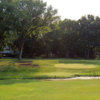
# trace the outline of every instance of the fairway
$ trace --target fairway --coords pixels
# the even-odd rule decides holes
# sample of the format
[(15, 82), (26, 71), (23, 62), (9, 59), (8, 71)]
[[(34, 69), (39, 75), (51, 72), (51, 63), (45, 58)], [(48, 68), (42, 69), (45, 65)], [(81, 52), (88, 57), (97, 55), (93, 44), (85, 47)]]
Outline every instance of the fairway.
[(4, 80), (0, 81), (0, 100), (99, 100), (100, 96), (100, 80), (76, 80), (72, 81), (74, 80), (66, 81), (47, 81), (31, 80)]
[(0, 81), (0, 100), (99, 100), (100, 96), (100, 81), (99, 79), (93, 80), (65, 80), (67, 81), (61, 80), (55, 81), (45, 80), (41, 80), (44, 79), (51, 79), (64, 78), (80, 76), (100, 76), (100, 60), (80, 60), (60, 59), (24, 59), (21, 61), (16, 60), (18, 59), (0, 59), (0, 79), (3, 79), (1, 80)]
[(78, 60), (62, 59), (33, 59), (35, 60), (31, 59), (24, 59), (21, 61), (20, 62), (16, 59), (0, 59), (0, 79), (38, 79), (36, 78), (40, 79), (55, 78), (65, 78), (69, 77), (84, 76), (100, 76), (100, 60)]

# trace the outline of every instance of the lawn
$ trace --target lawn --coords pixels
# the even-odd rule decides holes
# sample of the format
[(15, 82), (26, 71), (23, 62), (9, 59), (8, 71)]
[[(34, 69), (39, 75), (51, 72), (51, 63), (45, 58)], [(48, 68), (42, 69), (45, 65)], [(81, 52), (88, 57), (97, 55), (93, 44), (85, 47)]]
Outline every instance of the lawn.
[(32, 79), (37, 78), (39, 79), (44, 78), (42, 79), (47, 78), (62, 78), (78, 76), (100, 76), (100, 60), (79, 60), (57, 59), (24, 59), (20, 62), (16, 59), (0, 59), (0, 79)]
[(100, 76), (100, 60), (82, 60), (62, 59), (24, 59), (21, 61), (16, 60), (18, 59), (0, 59), (0, 100), (99, 100), (100, 96), (100, 80), (71, 80), (63, 81), (65, 80), (55, 81), (38, 80), (38, 79), (53, 78), (63, 78), (79, 76)]
[(0, 81), (0, 100), (99, 100), (100, 98), (100, 80), (78, 80), (62, 81), (49, 81), (33, 80), (4, 80)]

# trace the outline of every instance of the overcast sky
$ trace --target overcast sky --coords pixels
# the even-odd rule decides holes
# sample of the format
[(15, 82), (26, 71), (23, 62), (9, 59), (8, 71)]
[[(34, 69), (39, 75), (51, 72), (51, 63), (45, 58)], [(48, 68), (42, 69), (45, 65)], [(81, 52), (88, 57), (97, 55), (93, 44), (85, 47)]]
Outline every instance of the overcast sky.
[(67, 18), (71, 19), (75, 19), (76, 20), (80, 18), (81, 16), (89, 14), (92, 14), (96, 16), (100, 16), (100, 0), (44, 0), (42, 1), (46, 1), (48, 5), (52, 5), (54, 7), (52, 8), (58, 9), (58, 13), (61, 17), (61, 19)]

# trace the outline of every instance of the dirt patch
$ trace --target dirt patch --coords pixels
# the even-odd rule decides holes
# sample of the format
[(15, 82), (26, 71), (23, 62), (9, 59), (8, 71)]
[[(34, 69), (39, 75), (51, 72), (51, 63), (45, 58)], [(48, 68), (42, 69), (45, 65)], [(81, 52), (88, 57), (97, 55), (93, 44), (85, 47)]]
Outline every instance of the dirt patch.
[(22, 66), (32, 66), (32, 61), (18, 61), (17, 63)]
[(19, 61), (16, 63), (32, 63), (32, 61)]
[(32, 67), (39, 67), (39, 65), (34, 65), (27, 63), (29, 64), (20, 64), (21, 66)]
[(32, 66), (32, 64), (21, 64), (19, 65), (26, 66)]
[(38, 64), (34, 64), (33, 66), (32, 61), (18, 61), (20, 62), (16, 62), (20, 64), (19, 65), (27, 67), (39, 67), (39, 65)]
[(35, 64), (31, 66), (35, 67), (39, 67), (39, 65), (37, 64)]

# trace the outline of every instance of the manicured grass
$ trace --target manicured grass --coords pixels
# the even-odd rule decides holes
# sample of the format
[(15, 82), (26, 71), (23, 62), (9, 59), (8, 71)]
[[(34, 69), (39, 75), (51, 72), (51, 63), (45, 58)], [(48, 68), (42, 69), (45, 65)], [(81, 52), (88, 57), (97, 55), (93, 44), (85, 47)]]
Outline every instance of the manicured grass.
[(43, 79), (46, 78), (62, 78), (78, 76), (100, 76), (100, 60), (82, 60), (54, 59), (24, 59), (24, 60), (20, 62), (16, 59), (0, 59), (0, 79), (4, 79), (2, 80), (0, 80), (0, 100), (99, 100), (100, 96), (100, 80), (77, 80), (57, 81), (52, 81), (36, 80), (32, 80), (35, 78)]
[(0, 59), (0, 79), (26, 79), (43, 78), (62, 78), (78, 76), (100, 76), (100, 60), (76, 60), (68, 59), (70, 60), (66, 59), (24, 59), (22, 60), (24, 61), (20, 62), (16, 59)]
[(48, 81), (32, 80), (4, 80), (0, 81), (0, 100), (99, 100), (100, 98), (100, 80), (78, 80), (62, 81)]
[(96, 68), (96, 65), (91, 65), (93, 64), (88, 65), (80, 64), (55, 64), (55, 67), (58, 68), (73, 69), (89, 69)]

